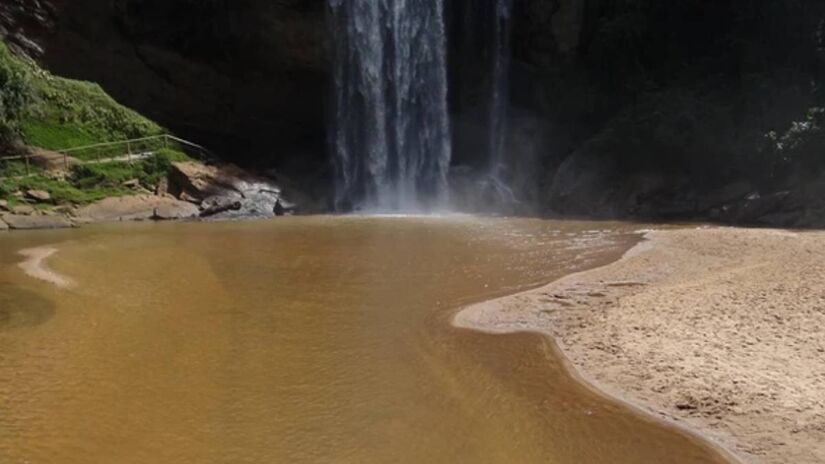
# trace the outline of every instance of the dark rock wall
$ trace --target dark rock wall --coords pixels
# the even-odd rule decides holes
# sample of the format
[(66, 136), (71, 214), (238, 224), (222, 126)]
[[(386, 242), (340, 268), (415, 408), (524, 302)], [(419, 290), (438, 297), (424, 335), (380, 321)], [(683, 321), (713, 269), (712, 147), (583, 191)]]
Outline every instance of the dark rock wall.
[(517, 24), (515, 28), (516, 80), (513, 87), (514, 105), (547, 122), (549, 150), (542, 155), (545, 176), (538, 196), (543, 207), (563, 213), (613, 216), (655, 211), (663, 197), (683, 207), (685, 216), (695, 214), (693, 205), (722, 186), (738, 181), (748, 181), (756, 191), (778, 190), (801, 181), (791, 167), (779, 173), (765, 137), (770, 131), (784, 132), (796, 121), (805, 121), (807, 109), (821, 104), (822, 74), (822, 26), (825, 15), (825, 2), (813, 0), (786, 1), (776, 0), (524, 0), (517, 3)]
[(22, 0), (5, 0), (0, 3), (0, 36), (16, 51), (36, 58), (41, 56), (44, 52), (43, 45), (55, 33), (63, 1), (59, 0), (42, 1)]

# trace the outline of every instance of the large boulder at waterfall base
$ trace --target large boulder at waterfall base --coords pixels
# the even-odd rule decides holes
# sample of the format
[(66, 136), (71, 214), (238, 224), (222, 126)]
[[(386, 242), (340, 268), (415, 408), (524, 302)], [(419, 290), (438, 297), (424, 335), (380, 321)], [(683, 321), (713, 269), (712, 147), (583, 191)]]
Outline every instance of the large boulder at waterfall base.
[[(251, 173), (235, 165), (230, 164), (218, 165), (208, 165), (193, 161), (174, 163), (169, 178), (169, 194), (181, 200), (197, 204), (201, 207), (203, 217), (222, 219), (244, 217), (270, 217), (274, 215), (277, 203), (293, 205), (284, 196), (282, 187), (271, 178)], [(301, 196), (295, 191), (290, 189), (289, 197), (293, 198)]]
[(235, 187), (239, 180), (238, 174), (244, 172), (238, 168), (230, 165), (220, 167), (192, 161), (174, 163), (169, 178), (169, 193), (179, 198), (187, 198), (199, 202), (213, 196), (223, 196), (239, 190)]
[(242, 203), (239, 199), (235, 199), (228, 197), (217, 197), (205, 200), (202, 205), (201, 217), (211, 217), (232, 211), (240, 211), (243, 207)]

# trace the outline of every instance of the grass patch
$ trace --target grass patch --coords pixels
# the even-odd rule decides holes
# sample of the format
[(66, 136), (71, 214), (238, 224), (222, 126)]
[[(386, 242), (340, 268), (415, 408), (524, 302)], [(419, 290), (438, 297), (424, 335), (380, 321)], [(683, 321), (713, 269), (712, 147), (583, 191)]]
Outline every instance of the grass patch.
[[(52, 205), (66, 204), (83, 205), (109, 197), (122, 196), (136, 193), (132, 190), (123, 186), (124, 182), (137, 178), (143, 187), (152, 189), (170, 172), (173, 162), (189, 160), (190, 158), (183, 153), (172, 150), (161, 150), (152, 157), (132, 163), (118, 162), (98, 164), (82, 164), (73, 166), (67, 179), (53, 179), (37, 168), (32, 168), (32, 176), (20, 178), (8, 178), (0, 179), (0, 199), (6, 199), (13, 205), (15, 201), (14, 192), (32, 189), (48, 191), (52, 198), (47, 204)], [(4, 172), (0, 166), (0, 176), (10, 175), (12, 171)], [(15, 173), (21, 167), (15, 166)]]
[(165, 133), (159, 126), (135, 112), (119, 104), (107, 94), (103, 90), (99, 85), (87, 82), (76, 81), (53, 76), (38, 69), (32, 82), (38, 96), (37, 103), (33, 106), (32, 115), (23, 125), (23, 135), (27, 143), (49, 149), (56, 150), (103, 142), (116, 141), (159, 135)]
[(177, 150), (169, 148), (164, 148), (157, 151), (157, 156), (163, 158), (171, 163), (180, 162), (192, 161), (192, 158), (182, 151)]
[[(36, 167), (31, 165), (27, 168), (25, 161), (0, 161), (0, 177), (15, 177), (27, 175), (33, 172), (36, 172)], [(0, 179), (0, 183), (4, 182)]]
[(111, 196), (121, 196), (129, 193), (129, 190), (123, 187), (109, 187), (103, 186), (83, 189), (75, 186), (71, 182), (49, 178), (42, 174), (37, 174), (30, 177), (15, 179), (5, 179), (0, 186), (0, 195), (9, 201), (10, 206), (18, 203), (13, 195), (15, 191), (38, 190), (48, 191), (51, 196), (51, 200), (42, 205), (51, 204), (57, 205), (64, 204), (75, 204), (80, 205), (90, 203)]
[(100, 139), (99, 134), (95, 134), (91, 133), (82, 127), (75, 125), (61, 125), (31, 118), (28, 118), (21, 123), (20, 127), (23, 137), (27, 144), (53, 150), (58, 150), (73, 147), (83, 146), (98, 143)]

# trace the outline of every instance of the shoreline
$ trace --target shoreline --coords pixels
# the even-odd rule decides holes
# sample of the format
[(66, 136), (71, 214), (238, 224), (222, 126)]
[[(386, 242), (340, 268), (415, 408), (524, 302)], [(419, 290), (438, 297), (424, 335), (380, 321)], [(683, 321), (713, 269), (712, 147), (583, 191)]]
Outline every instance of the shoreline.
[[(802, 269), (825, 259), (825, 253), (812, 251), (825, 248), (825, 233), (794, 233), (767, 229), (704, 228), (653, 231), (616, 261), (597, 268), (568, 275), (539, 288), (467, 306), (453, 314), (452, 326), (492, 334), (531, 332), (547, 336), (571, 376), (591, 390), (627, 406), (650, 419), (678, 429), (716, 450), (732, 462), (797, 463), (821, 462), (825, 453), (825, 402), (817, 400), (819, 388), (825, 388), (825, 375), (796, 378), (793, 367), (776, 365), (775, 352), (787, 352), (793, 366), (807, 365), (810, 370), (825, 369), (816, 344), (817, 330), (792, 338), (772, 324), (752, 324), (753, 314), (777, 321), (794, 318), (797, 294), (788, 291), (780, 297), (759, 299), (754, 307), (751, 291), (773, 281), (778, 287), (796, 285), (816, 295), (806, 278), (800, 283)], [(812, 308), (798, 323), (825, 330), (825, 311)], [(738, 328), (732, 332), (721, 331), (718, 326)], [(739, 346), (759, 348), (743, 353)], [(813, 340), (813, 350), (803, 346)], [(766, 272), (771, 266), (782, 272)], [(754, 278), (761, 271), (768, 277)], [(764, 314), (752, 310), (768, 308)], [(754, 335), (760, 343), (749, 343)]]
[(20, 250), (18, 254), (28, 258), (18, 264), (18, 267), (23, 270), (25, 274), (32, 278), (50, 283), (61, 289), (68, 289), (75, 285), (74, 281), (69, 277), (62, 275), (51, 269), (45, 263), (46, 260), (56, 254), (60, 249), (52, 246), (41, 246)]

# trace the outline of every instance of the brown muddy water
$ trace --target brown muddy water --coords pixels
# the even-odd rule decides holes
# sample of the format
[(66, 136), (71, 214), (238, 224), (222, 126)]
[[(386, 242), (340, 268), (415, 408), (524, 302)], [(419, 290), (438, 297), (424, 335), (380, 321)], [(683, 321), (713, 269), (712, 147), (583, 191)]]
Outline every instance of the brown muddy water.
[[(645, 418), (581, 386), (567, 374), (550, 341), (538, 335), (485, 335), (452, 328), (449, 317), (464, 304), (527, 288), (616, 258), (634, 242), (633, 227), (618, 224), (475, 218), (397, 218), (315, 217), (264, 222), (109, 226), (72, 231), (0, 235), (0, 462), (41, 464), (140, 463), (705, 463), (725, 462), (714, 450), (680, 431)], [(61, 250), (46, 263), (77, 283), (65, 291), (25, 276), (17, 266), (19, 249), (52, 244)]]

